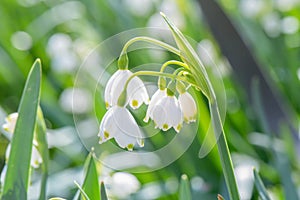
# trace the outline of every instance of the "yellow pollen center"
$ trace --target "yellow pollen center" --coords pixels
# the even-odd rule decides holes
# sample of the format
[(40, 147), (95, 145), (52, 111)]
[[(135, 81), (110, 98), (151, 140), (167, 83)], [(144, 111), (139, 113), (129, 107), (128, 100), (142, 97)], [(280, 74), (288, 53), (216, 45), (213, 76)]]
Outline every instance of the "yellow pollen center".
[(109, 108), (109, 104), (110, 103), (106, 102), (105, 103), (106, 108)]

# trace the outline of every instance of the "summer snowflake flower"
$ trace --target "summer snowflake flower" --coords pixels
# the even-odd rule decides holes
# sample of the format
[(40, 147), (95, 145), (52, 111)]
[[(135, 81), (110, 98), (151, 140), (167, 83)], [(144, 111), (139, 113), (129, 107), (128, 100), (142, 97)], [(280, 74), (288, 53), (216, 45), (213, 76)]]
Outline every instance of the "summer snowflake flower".
[[(124, 86), (129, 77), (133, 74), (132, 72), (126, 69), (125, 70), (119, 69), (113, 75), (109, 80), (105, 89), (104, 96), (105, 96), (106, 108), (117, 105), (118, 101), (118, 99), (120, 95), (124, 89)], [(149, 97), (146, 89), (144, 84), (140, 78), (136, 77), (134, 77), (129, 83), (127, 89), (127, 100), (126, 105), (129, 101), (130, 106), (134, 109), (139, 108), (143, 102), (147, 105), (149, 101)]]
[[(35, 146), (32, 146), (32, 150), (30, 164), (33, 168), (38, 168), (42, 162), (42, 158), (40, 154)], [(6, 162), (8, 162), (9, 157), (11, 148), (11, 144), (10, 143), (7, 147), (5, 156), (6, 158)]]
[[(16, 123), (18, 117), (18, 113), (17, 112), (9, 115), (5, 118), (5, 124), (2, 125), (3, 129), (8, 132), (12, 134), (13, 134), (15, 129)], [(39, 152), (36, 147), (38, 145), (36, 140), (33, 140), (32, 152), (31, 157), (31, 166), (34, 168), (38, 168), (39, 166), (42, 162), (42, 158)], [(6, 152), (6, 161), (8, 161), (10, 153), (11, 145), (10, 143), (7, 147)]]
[(10, 133), (14, 133), (14, 131), (16, 123), (18, 117), (18, 113), (16, 112), (14, 113), (13, 113), (9, 115), (5, 118), (5, 124), (2, 125), (3, 129), (8, 132)]
[(180, 94), (178, 98), (179, 103), (181, 107), (183, 113), (184, 121), (187, 123), (194, 122), (196, 121), (197, 107), (195, 101), (192, 96), (187, 92), (183, 92), (185, 93)]
[(100, 126), (100, 131), (98, 135), (99, 137), (99, 143), (101, 144), (112, 138), (114, 138), (118, 145), (122, 148), (126, 148), (131, 151), (132, 151), (136, 143), (141, 147), (143, 147), (142, 135), (138, 126), (135, 120), (129, 111), (124, 107), (123, 107), (117, 105), (112, 107), (107, 111), (102, 120)]
[(155, 124), (156, 128), (159, 128), (165, 131), (171, 128), (172, 127), (174, 128), (176, 132), (179, 132), (182, 126), (183, 121), (183, 117), (180, 105), (176, 97), (172, 95), (167, 94), (161, 98), (154, 106), (151, 113), (151, 116), (150, 116), (153, 120)]
[(164, 90), (160, 89), (158, 89), (154, 94), (152, 97), (148, 107), (146, 115), (144, 119), (144, 122), (148, 122), (149, 120), (149, 118), (153, 118), (153, 109), (160, 99), (161, 100), (165, 95), (166, 97), (166, 92), (164, 88)]

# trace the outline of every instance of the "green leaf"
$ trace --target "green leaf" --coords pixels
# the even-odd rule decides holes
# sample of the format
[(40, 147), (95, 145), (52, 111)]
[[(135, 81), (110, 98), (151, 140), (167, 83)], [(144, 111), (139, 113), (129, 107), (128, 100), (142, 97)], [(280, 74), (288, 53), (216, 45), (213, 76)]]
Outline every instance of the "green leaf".
[(48, 173), (48, 163), (49, 155), (47, 139), (46, 134), (46, 127), (45, 122), (41, 108), (39, 106), (37, 114), (36, 133), (36, 139), (38, 143), (38, 144), (37, 148), (41, 155), (43, 161), (41, 165), (42, 175), (41, 185), (40, 190), (40, 194), (39, 199), (42, 200), (46, 199), (46, 192)]
[[(225, 179), (229, 194), (231, 199), (239, 199), (239, 194), (233, 170), (233, 168), (229, 150), (228, 147), (220, 116), (219, 107), (214, 89), (209, 78), (206, 70), (200, 60), (197, 54), (188, 41), (176, 26), (162, 13), (161, 13), (172, 32), (173, 36), (180, 51), (181, 58), (190, 68), (190, 70), (198, 86), (209, 101), (211, 118), (211, 126), (208, 131), (210, 132), (214, 132), (216, 140), (212, 143), (208, 140), (205, 139), (203, 142), (205, 149), (211, 150), (217, 141), (218, 149), (222, 165)], [(201, 149), (199, 154), (201, 158), (203, 155), (207, 155), (208, 151)]]
[(254, 178), (255, 184), (260, 196), (262, 200), (271, 200), (271, 199), (268, 194), (264, 185), (258, 173), (255, 168), (253, 168)]
[(203, 93), (209, 100), (213, 100), (214, 98), (214, 92), (210, 89), (212, 88), (206, 71), (197, 54), (190, 44), (184, 36), (176, 26), (168, 19), (164, 13), (160, 13), (165, 20), (172, 32), (173, 36), (180, 51), (181, 56), (180, 56), (183, 61), (189, 66), (191, 71), (194, 76), (196, 82), (199, 87)]
[(74, 182), (75, 184), (78, 188), (82, 196), (82, 199), (85, 200), (90, 200), (88, 196), (78, 183), (75, 181)]
[(83, 189), (90, 199), (101, 199), (100, 196), (100, 188), (98, 179), (98, 175), (95, 161), (93, 156), (93, 152), (91, 152), (87, 159), (87, 167), (85, 179), (82, 187)]
[(41, 63), (38, 58), (33, 65), (29, 73), (23, 92), (18, 111), (19, 115), (16, 124), (15, 130), (12, 139), (10, 156), (8, 161), (8, 165), (7, 172), (3, 189), (3, 193), (2, 200), (21, 199), (27, 199), (27, 191), (29, 180), (30, 162), (32, 147), (36, 118), (40, 97), (41, 68)]
[(179, 200), (191, 200), (192, 198), (191, 192), (190, 185), (187, 175), (185, 175), (185, 174), (181, 176), (181, 181), (179, 191)]
[(103, 182), (101, 182), (101, 200), (108, 200), (108, 198), (106, 192), (105, 187)]

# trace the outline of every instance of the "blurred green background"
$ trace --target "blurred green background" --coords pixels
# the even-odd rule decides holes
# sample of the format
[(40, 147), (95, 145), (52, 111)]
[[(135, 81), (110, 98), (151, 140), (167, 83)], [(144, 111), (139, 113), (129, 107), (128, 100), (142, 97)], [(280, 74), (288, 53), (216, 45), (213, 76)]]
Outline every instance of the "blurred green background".
[[(1, 0), (0, 7), (0, 106), (1, 113), (0, 122), (3, 123), (5, 115), (17, 110), (25, 80), (31, 66), (36, 58), (41, 58), (43, 66), (43, 76), (41, 104), (49, 131), (48, 137), (50, 150), (50, 176), (48, 186), (48, 197), (59, 196), (69, 199), (77, 192), (73, 180), (82, 180), (82, 170), (87, 151), (81, 144), (74, 127), (71, 104), (72, 94), (76, 72), (90, 51), (104, 40), (123, 31), (135, 28), (152, 27), (167, 28), (158, 12), (163, 11), (184, 34), (198, 42), (198, 54), (206, 66), (212, 65), (211, 60), (206, 58), (204, 48), (221, 71), (227, 97), (227, 114), (225, 124), (225, 129), (237, 174), (240, 191), (244, 199), (258, 199), (257, 191), (253, 188), (252, 167), (257, 167), (273, 199), (286, 199), (290, 182), (284, 177), (290, 177), (298, 194), (300, 190), (299, 156), (295, 150), (290, 132), (283, 128), (281, 135), (271, 140), (265, 133), (258, 118), (249, 104), (246, 93), (235, 78), (231, 67), (226, 58), (221, 55), (219, 48), (203, 18), (201, 8), (196, 0), (93, 0), (87, 1), (41, 0), (19, 0), (15, 1)], [(297, 129), (299, 125), (300, 103), (300, 0), (219, 0), (218, 2), (228, 15), (251, 50), (254, 56), (271, 78), (274, 87), (283, 95), (285, 103), (294, 111), (293, 116)], [(198, 136), (186, 153), (170, 165), (158, 171), (132, 175), (113, 172), (100, 166), (100, 179), (106, 181), (110, 197), (118, 199), (177, 199), (178, 180), (184, 172), (189, 176), (194, 199), (216, 199), (218, 192), (226, 197), (226, 189), (216, 148), (205, 158), (199, 159), (198, 154), (202, 138)], [(1, 170), (4, 165), (5, 150), (8, 142), (4, 136), (0, 135), (0, 152)], [(33, 173), (31, 196), (35, 200), (34, 189), (38, 184), (39, 171)], [(74, 110), (81, 115), (83, 121), (88, 118), (87, 109)], [(102, 116), (105, 110), (103, 105), (99, 112)], [(274, 148), (279, 150), (274, 153)]]

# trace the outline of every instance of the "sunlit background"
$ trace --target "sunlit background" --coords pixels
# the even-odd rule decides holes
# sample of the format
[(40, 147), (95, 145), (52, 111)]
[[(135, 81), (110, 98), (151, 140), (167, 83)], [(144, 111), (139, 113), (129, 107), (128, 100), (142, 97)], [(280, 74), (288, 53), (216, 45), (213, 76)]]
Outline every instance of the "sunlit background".
[[(272, 140), (265, 134), (258, 119), (249, 103), (246, 93), (250, 92), (244, 90), (234, 75), (234, 71), (225, 57), (221, 55), (220, 50), (203, 17), (201, 8), (196, 0), (95, 0), (89, 1), (41, 0), (2, 0), (0, 4), (0, 123), (2, 124), (6, 115), (17, 110), (25, 80), (33, 61), (37, 58), (41, 58), (43, 66), (43, 75), (41, 105), (46, 119), (50, 152), (50, 174), (48, 186), (48, 197), (59, 196), (69, 199), (73, 197), (77, 190), (73, 181), (83, 182), (83, 164), (88, 152), (80, 141), (74, 125), (73, 114), (80, 115), (80, 125), (88, 134), (99, 128), (90, 125), (88, 120), (94, 102), (90, 102), (90, 91), (84, 88), (73, 88), (77, 71), (91, 50), (106, 39), (123, 31), (135, 28), (154, 27), (167, 28), (159, 12), (163, 11), (184, 34), (194, 39), (198, 44), (197, 52), (206, 67), (218, 65), (224, 83), (227, 99), (227, 112), (225, 127), (241, 194), (244, 199), (258, 199), (258, 192), (254, 189), (252, 171), (253, 165), (258, 169), (273, 199), (284, 199), (287, 186), (284, 177), (291, 176), (299, 195), (300, 191), (299, 154), (293, 149), (293, 140), (288, 130), (283, 128), (281, 135)], [(272, 82), (272, 86), (282, 94), (284, 104), (291, 109), (294, 127), (299, 128), (300, 100), (300, 0), (219, 0), (218, 2), (232, 21), (256, 59)], [(182, 157), (165, 168), (152, 172), (134, 174), (114, 171), (99, 164), (100, 175), (99, 180), (103, 180), (112, 199), (177, 199), (179, 179), (183, 172), (189, 176), (194, 199), (215, 199), (218, 193), (227, 194), (221, 166), (216, 148), (205, 158), (199, 160), (198, 155), (203, 137), (199, 135)], [(9, 140), (0, 134), (0, 169), (5, 165), (5, 150)], [(39, 170), (33, 173), (30, 196), (36, 200), (35, 190), (39, 183)], [(279, 151), (281, 156), (286, 157), (284, 165), (276, 164), (271, 146)], [(98, 55), (89, 60), (91, 67), (104, 68), (99, 64), (102, 57)], [(103, 106), (97, 110), (99, 117), (104, 115), (105, 104), (98, 104)], [(170, 54), (157, 54), (158, 59), (167, 60)], [(72, 108), (72, 98), (78, 99)], [(280, 170), (282, 166), (290, 166), (287, 170)], [(151, 61), (152, 57), (139, 59)], [(156, 138), (158, 143), (165, 138)], [(107, 77), (113, 72), (109, 70)]]

